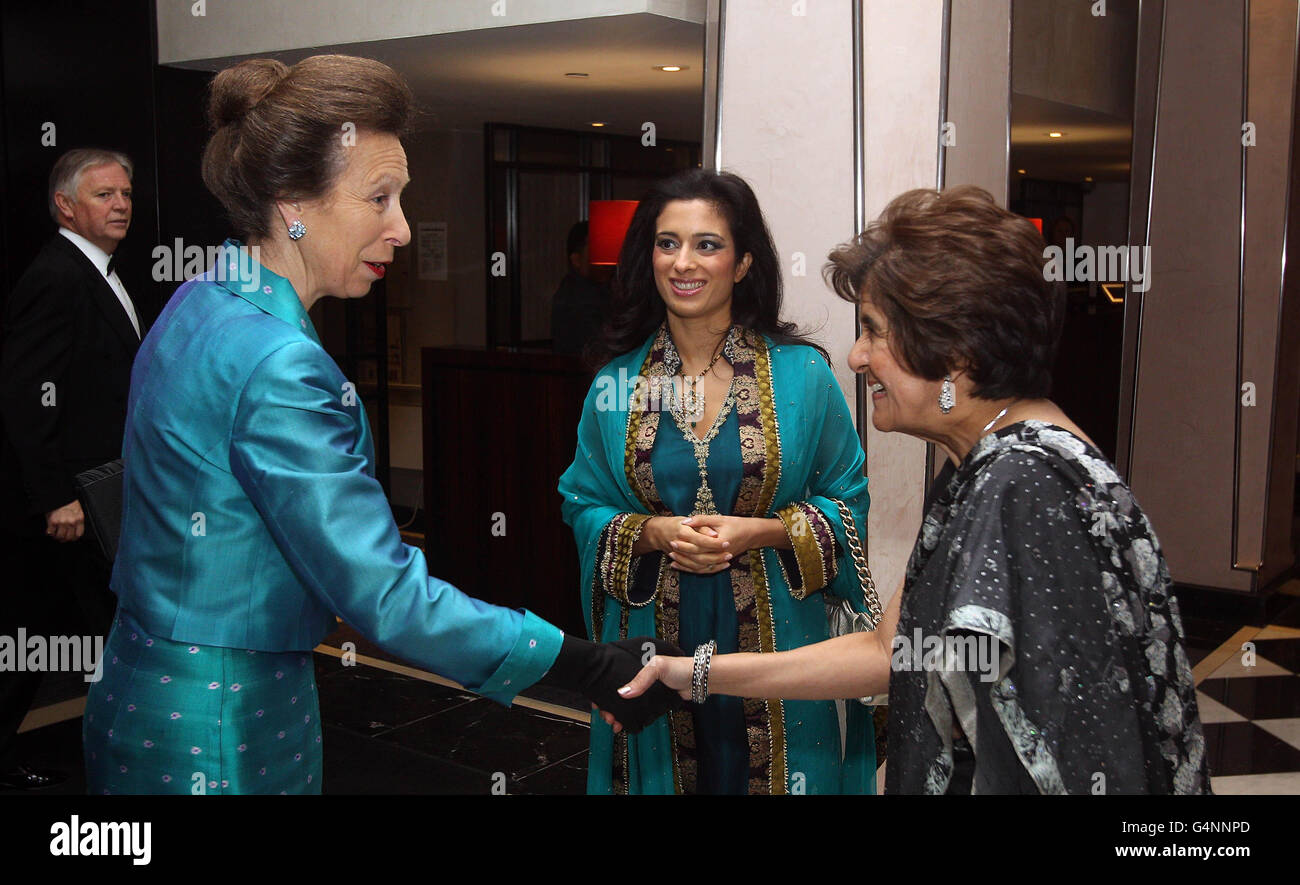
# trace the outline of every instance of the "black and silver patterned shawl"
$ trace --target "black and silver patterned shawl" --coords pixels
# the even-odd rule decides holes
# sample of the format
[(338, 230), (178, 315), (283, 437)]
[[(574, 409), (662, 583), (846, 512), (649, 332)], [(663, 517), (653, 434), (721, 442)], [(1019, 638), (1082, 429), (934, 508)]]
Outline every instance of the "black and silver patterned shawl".
[(980, 440), (929, 508), (907, 569), (891, 677), (887, 793), (944, 793), (952, 775), (954, 726), (958, 724), (975, 750), (975, 793), (1209, 793), (1203, 736), (1177, 602), (1170, 594), (1171, 579), (1151, 526), (1125, 485), (1100, 452), (1066, 430), (1040, 422), (1021, 422)]

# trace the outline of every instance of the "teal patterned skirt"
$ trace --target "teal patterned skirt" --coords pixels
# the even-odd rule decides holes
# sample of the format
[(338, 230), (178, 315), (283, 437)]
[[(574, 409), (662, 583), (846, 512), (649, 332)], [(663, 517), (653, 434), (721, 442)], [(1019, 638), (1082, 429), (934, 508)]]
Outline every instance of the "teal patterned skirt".
[(120, 608), (105, 648), (102, 679), (91, 685), (82, 725), (88, 794), (318, 794), (321, 790), (322, 750), (318, 703), (311, 652), (265, 652), (188, 644), (151, 635), (127, 612)]

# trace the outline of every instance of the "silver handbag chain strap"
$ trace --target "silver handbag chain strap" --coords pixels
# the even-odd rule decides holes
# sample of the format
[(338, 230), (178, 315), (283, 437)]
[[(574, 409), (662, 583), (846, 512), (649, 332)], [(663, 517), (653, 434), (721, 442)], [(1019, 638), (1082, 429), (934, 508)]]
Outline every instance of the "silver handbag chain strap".
[(841, 500), (832, 498), (831, 500), (838, 508), (855, 568), (857, 572), (867, 611), (867, 616), (872, 630), (878, 626), (883, 617), (883, 612), (875, 584), (861, 546), (860, 540), (852, 514), (846, 504)]

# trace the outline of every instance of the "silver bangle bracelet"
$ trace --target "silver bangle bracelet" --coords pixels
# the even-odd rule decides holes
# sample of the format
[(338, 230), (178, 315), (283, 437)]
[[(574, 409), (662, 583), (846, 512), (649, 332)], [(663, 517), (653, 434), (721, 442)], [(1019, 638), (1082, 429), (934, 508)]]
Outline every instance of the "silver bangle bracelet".
[(712, 640), (697, 647), (694, 656), (692, 678), (691, 697), (692, 703), (703, 704), (708, 696), (708, 682), (712, 658), (716, 648), (716, 640)]

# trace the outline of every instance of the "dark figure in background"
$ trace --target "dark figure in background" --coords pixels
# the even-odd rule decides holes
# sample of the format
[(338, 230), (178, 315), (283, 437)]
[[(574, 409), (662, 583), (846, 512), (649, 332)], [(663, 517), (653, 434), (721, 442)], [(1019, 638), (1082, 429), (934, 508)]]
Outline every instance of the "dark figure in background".
[(581, 354), (589, 341), (596, 338), (602, 326), (608, 297), (606, 288), (594, 279), (588, 248), (588, 221), (577, 222), (570, 230), (567, 239), (568, 271), (553, 296), (551, 327), (554, 353)]
[[(84, 533), (84, 517), (74, 484), (75, 474), (120, 457), (131, 366), (145, 327), (115, 269), (113, 256), (131, 224), (131, 159), (117, 152), (78, 148), (62, 155), (49, 176), (49, 210), (58, 229), (19, 280), (6, 302), (0, 352), (0, 554), (5, 564), (6, 586), (0, 594), (0, 635), (16, 636), (20, 626), (30, 635), (106, 634), (116, 604), (108, 586), (108, 567)], [(35, 696), (41, 672), (0, 672), (0, 788), (31, 789), (53, 785), (64, 778), (59, 773), (35, 771), (14, 759), (15, 734)]]

